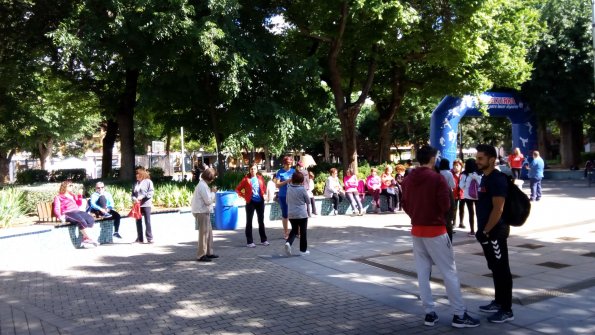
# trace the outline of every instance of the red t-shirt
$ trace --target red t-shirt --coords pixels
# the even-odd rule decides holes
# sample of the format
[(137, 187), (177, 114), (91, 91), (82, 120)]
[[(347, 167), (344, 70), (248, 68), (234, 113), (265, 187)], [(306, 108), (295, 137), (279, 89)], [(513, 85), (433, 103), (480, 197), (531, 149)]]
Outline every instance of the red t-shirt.
[(524, 162), (524, 156), (521, 154), (517, 155), (511, 154), (513, 155), (509, 155), (508, 160), (509, 164), (511, 168), (519, 169), (522, 168), (523, 160)]

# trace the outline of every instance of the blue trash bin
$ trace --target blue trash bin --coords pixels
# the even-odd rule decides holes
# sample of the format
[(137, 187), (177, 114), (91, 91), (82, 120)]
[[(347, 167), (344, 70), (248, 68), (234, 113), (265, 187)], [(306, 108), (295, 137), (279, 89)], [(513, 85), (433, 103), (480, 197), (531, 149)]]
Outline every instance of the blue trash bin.
[(238, 209), (235, 203), (238, 196), (236, 192), (229, 191), (216, 192), (215, 215), (215, 226), (217, 230), (234, 230), (237, 228), (238, 220)]

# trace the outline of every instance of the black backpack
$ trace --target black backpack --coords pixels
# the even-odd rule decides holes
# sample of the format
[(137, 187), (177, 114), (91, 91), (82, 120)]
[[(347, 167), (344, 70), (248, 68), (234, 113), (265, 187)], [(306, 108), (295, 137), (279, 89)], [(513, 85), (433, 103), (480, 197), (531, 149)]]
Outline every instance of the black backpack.
[(512, 177), (507, 176), (507, 180), (508, 188), (503, 211), (502, 218), (504, 222), (509, 225), (518, 227), (523, 225), (529, 216), (531, 209), (531, 203), (528, 196), (513, 182)]

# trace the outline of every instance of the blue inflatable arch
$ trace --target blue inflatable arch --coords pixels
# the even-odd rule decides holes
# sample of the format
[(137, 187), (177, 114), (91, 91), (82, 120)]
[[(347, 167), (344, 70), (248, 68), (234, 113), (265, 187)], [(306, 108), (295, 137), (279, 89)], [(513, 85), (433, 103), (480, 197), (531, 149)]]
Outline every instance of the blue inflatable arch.
[(527, 104), (522, 101), (516, 93), (485, 92), (479, 98), (474, 96), (454, 97), (446, 96), (431, 114), (430, 144), (438, 150), (439, 157), (447, 158), (451, 164), (457, 156), (458, 123), (464, 116), (473, 116), (478, 117), (482, 115), (478, 109), (478, 99), (487, 107), (488, 115), (495, 117), (508, 117), (512, 124), (512, 149), (518, 147), (525, 157), (530, 157), (531, 151), (537, 149), (537, 143), (536, 124), (534, 116)]

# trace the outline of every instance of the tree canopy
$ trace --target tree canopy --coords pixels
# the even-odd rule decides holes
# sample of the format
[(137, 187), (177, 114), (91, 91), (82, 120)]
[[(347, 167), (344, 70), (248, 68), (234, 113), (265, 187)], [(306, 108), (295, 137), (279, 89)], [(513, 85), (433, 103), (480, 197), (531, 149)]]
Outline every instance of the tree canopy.
[[(107, 132), (103, 141), (104, 173), (110, 171), (113, 146), (119, 138), (122, 157), (121, 179), (132, 180), (135, 153), (142, 153), (152, 139), (174, 139), (183, 125), (189, 140), (216, 144), (221, 174), (224, 166), (222, 153), (261, 147), (268, 156), (284, 154), (285, 150), (317, 147), (316, 143), (324, 143), (324, 155), (328, 160), (331, 140), (340, 139), (343, 166), (357, 169), (359, 135), (373, 142), (378, 151), (373, 160), (387, 160), (390, 146), (398, 142), (418, 145), (427, 140), (427, 120), (435, 102), (445, 95), (477, 94), (492, 88), (517, 88), (532, 78), (525, 88), (541, 118), (559, 121), (561, 129), (577, 115), (584, 121), (592, 114), (592, 86), (578, 87), (576, 78), (593, 70), (589, 59), (588, 6), (577, 0), (539, 2), (535, 0), (446, 1), (312, 0), (246, 0), (170, 1), (146, 0), (0, 1), (0, 176), (7, 175), (7, 163), (16, 150), (31, 149), (36, 142), (40, 157), (46, 155), (48, 146), (56, 140), (73, 140), (101, 127)], [(361, 110), (371, 106), (363, 123)], [(541, 101), (537, 92), (551, 92)]]

